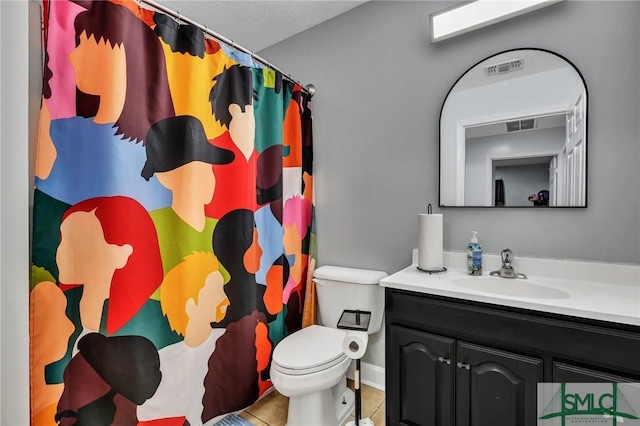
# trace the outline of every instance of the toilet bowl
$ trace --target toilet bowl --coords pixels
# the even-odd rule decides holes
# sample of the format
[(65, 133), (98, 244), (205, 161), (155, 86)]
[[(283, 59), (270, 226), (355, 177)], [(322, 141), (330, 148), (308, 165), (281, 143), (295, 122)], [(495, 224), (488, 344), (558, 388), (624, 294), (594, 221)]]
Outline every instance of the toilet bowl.
[(353, 391), (346, 386), (346, 373), (351, 362), (342, 349), (342, 344), (346, 331), (317, 325), (312, 325), (293, 334), (279, 344), (274, 351), (271, 369), (271, 379), (274, 386), (280, 393), (289, 398), (289, 411), (287, 421), (287, 426), (320, 425), (334, 426), (344, 421), (353, 408), (354, 397)]
[(354, 409), (354, 392), (346, 386), (346, 373), (352, 361), (345, 353), (342, 347), (348, 330), (337, 328), (338, 321), (344, 310), (358, 310), (371, 312), (371, 319), (367, 332), (370, 334), (378, 332), (381, 327), (384, 304), (384, 295), (378, 281), (388, 275), (381, 271), (364, 270), (329, 266), (322, 266), (313, 273), (318, 297), (318, 311), (321, 325), (312, 325), (289, 335), (277, 344), (273, 352), (270, 373), (271, 380), (276, 390), (290, 399), (286, 426), (334, 426), (342, 424)]

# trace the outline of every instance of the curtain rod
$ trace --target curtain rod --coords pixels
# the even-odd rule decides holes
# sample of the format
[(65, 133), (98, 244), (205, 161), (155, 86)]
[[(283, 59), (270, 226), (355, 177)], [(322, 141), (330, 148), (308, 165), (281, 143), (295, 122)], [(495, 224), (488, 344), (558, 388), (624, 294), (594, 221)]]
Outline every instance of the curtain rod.
[(288, 74), (266, 60), (240, 45), (200, 24), (161, 4), (153, 0), (136, 0), (137, 4), (144, 3), (158, 10), (171, 16), (175, 19), (196, 27), (215, 39), (219, 40), (233, 48), (249, 55), (256, 61), (282, 74), (287, 79), (301, 86), (303, 90), (313, 97), (315, 91), (315, 87), (312, 83), (305, 86)]

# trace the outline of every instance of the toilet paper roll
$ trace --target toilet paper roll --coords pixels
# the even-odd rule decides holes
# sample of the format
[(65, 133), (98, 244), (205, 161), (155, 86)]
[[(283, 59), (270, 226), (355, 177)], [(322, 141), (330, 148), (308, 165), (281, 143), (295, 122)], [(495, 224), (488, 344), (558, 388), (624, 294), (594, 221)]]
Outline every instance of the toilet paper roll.
[(443, 218), (442, 214), (419, 214), (419, 235), (418, 258), (418, 265), (421, 270), (438, 271), (443, 269)]
[(368, 336), (367, 332), (363, 331), (348, 330), (343, 341), (343, 350), (347, 356), (352, 359), (360, 359), (365, 353), (367, 347), (368, 341)]

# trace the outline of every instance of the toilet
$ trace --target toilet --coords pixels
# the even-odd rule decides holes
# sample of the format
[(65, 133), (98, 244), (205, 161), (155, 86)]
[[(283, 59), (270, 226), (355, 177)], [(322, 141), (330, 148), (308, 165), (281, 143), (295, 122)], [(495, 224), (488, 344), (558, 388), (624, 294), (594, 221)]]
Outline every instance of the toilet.
[(377, 333), (381, 328), (384, 309), (384, 291), (379, 285), (380, 280), (388, 275), (385, 272), (332, 266), (322, 266), (313, 271), (318, 304), (318, 325), (309, 326), (291, 334), (278, 343), (273, 352), (270, 374), (274, 388), (289, 399), (287, 426), (335, 426), (343, 423), (351, 413), (354, 407), (354, 392), (347, 387), (346, 374), (352, 360), (344, 353), (343, 344), (348, 330), (336, 328), (344, 310), (355, 310), (372, 312), (366, 333), (371, 334)]

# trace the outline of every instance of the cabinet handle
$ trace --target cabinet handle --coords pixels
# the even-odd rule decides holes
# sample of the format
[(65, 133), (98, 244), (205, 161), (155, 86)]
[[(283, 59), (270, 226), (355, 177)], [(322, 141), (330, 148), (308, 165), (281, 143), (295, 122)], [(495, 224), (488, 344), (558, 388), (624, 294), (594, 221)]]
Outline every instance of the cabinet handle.
[(447, 363), (445, 364), (449, 365), (451, 364), (451, 360), (447, 357), (444, 357), (440, 356), (439, 358), (438, 356), (438, 361), (440, 362)]
[(467, 370), (470, 370), (470, 365), (468, 363), (464, 362), (457, 362), (457, 364), (456, 364), (458, 368), (463, 368)]

